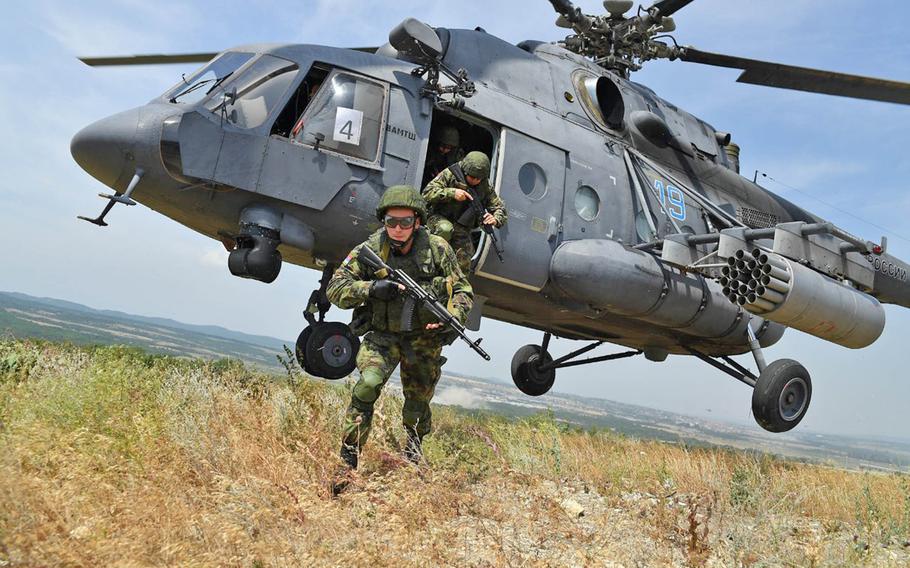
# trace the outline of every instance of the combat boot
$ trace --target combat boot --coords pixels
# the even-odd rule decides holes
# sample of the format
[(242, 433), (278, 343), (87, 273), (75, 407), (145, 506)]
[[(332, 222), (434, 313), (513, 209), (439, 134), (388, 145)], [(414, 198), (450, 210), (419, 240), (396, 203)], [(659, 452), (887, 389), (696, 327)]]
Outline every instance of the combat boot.
[(340, 456), (345, 465), (350, 469), (356, 469), (358, 466), (358, 459), (359, 457), (357, 448), (343, 443), (340, 452)]
[(333, 477), (331, 487), (332, 496), (337, 496), (346, 490), (351, 483), (351, 474), (357, 468), (359, 455), (356, 447), (343, 444), (340, 451), (340, 456), (343, 463)]
[(423, 457), (421, 445), (421, 437), (415, 432), (409, 430), (407, 434), (407, 438), (403, 452), (405, 459), (414, 464), (419, 465)]

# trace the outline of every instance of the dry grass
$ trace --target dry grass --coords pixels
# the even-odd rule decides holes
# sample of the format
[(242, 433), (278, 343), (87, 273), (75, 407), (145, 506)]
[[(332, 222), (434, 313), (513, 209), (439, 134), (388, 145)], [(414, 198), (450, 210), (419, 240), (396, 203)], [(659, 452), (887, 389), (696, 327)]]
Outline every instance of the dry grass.
[(858, 473), (782, 461), (748, 453), (700, 449), (572, 430), (544, 415), (521, 421), (472, 416), (436, 407), (436, 432), (426, 443), (428, 466), (417, 469), (399, 459), (400, 400), (384, 396), (377, 410), (374, 433), (352, 488), (339, 499), (330, 498), (327, 484), (336, 468), (340, 421), (348, 396), (346, 387), (308, 380), (290, 368), (286, 377), (266, 376), (231, 362), (210, 363), (159, 357), (124, 348), (82, 349), (64, 345), (0, 340), (0, 566), (60, 565), (345, 566), (418, 564), (451, 566), (905, 566), (910, 564), (910, 480), (907, 476)]

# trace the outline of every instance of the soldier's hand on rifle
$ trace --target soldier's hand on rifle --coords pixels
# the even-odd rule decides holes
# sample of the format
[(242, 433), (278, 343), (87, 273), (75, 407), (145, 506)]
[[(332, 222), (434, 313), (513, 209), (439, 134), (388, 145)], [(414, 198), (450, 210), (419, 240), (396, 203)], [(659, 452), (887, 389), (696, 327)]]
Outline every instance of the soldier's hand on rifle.
[(460, 202), (462, 201), (469, 200), (473, 201), (473, 198), (469, 192), (463, 189), (455, 188), (455, 200)]
[(489, 212), (485, 212), (483, 219), (483, 224), (487, 225), (491, 225), (496, 226), (497, 222), (494, 216), (490, 213)]
[(373, 281), (370, 286), (368, 294), (369, 297), (383, 301), (389, 301), (399, 296), (401, 292), (405, 290), (404, 286), (388, 279), (387, 279)]
[(438, 323), (429, 323), (426, 325), (426, 329), (429, 330), (434, 330), (443, 327), (443, 325), (444, 324), (436, 322)]

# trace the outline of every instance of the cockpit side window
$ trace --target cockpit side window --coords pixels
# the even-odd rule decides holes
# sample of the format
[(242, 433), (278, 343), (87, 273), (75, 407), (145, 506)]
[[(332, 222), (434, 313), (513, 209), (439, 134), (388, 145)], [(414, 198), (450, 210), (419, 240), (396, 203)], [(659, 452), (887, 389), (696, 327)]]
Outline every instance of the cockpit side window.
[(184, 77), (179, 84), (171, 89), (163, 96), (172, 103), (193, 104), (202, 99), (223, 83), (237, 71), (254, 57), (253, 53), (235, 52), (224, 52), (188, 78)]
[(288, 101), (272, 127), (271, 134), (288, 138), (295, 138), (303, 127), (303, 114), (320, 89), (331, 69), (326, 65), (317, 63), (313, 65)]
[(293, 129), (292, 138), (295, 142), (312, 146), (318, 142), (320, 148), (340, 153), (370, 163), (376, 163), (383, 132), (382, 126), (385, 120), (388, 87), (382, 83), (343, 71), (335, 70), (322, 84), (303, 116)]
[(297, 75), (298, 67), (296, 63), (268, 55), (264, 55), (245, 70), (239, 77), (219, 88), (205, 105), (211, 111), (222, 115), (231, 123), (240, 128), (250, 129), (258, 127), (264, 123), (274, 108), (282, 101)]

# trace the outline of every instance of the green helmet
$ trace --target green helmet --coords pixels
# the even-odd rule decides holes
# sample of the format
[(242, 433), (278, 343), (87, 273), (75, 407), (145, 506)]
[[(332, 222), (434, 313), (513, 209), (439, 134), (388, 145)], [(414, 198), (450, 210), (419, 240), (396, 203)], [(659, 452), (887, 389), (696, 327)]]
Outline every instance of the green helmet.
[(379, 220), (383, 220), (385, 214), (388, 209), (398, 207), (408, 208), (414, 210), (417, 217), (424, 221), (426, 220), (426, 203), (418, 190), (413, 187), (405, 185), (397, 185), (388, 188), (382, 196), (376, 210), (376, 215)]
[(452, 126), (445, 126), (440, 131), (437, 138), (437, 143), (449, 146), (456, 147), (460, 146), (460, 137), (458, 129)]
[(490, 160), (483, 152), (477, 151), (472, 151), (465, 156), (461, 163), (462, 169), (465, 174), (477, 178), (484, 179), (488, 178), (490, 171)]

